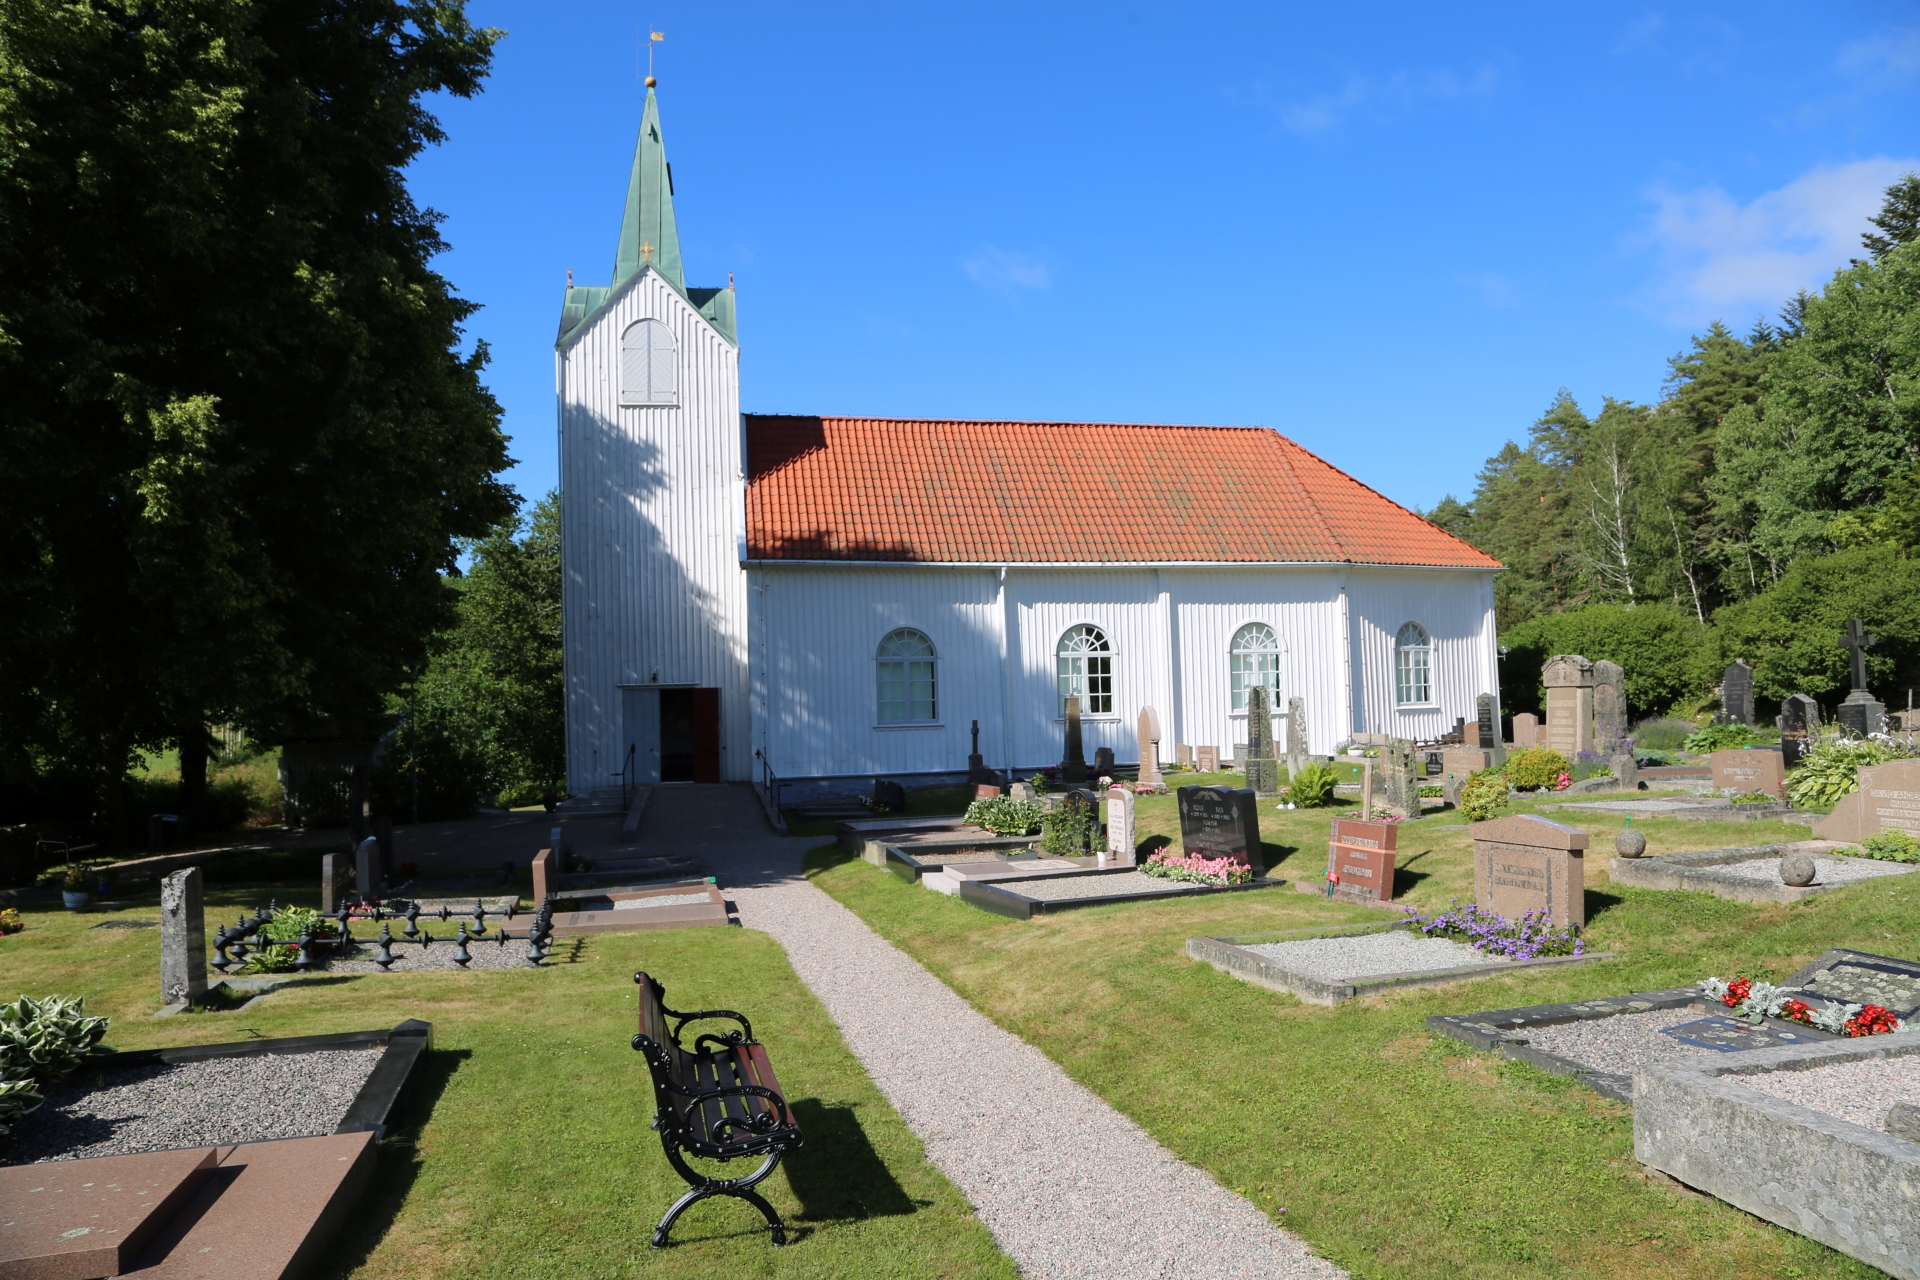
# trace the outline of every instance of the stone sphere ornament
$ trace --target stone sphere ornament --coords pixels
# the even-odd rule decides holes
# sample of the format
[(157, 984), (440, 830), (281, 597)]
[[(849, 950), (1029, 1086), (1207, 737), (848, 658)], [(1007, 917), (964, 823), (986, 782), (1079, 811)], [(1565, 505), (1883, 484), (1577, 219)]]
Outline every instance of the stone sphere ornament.
[(1637, 859), (1644, 855), (1647, 845), (1646, 838), (1642, 832), (1629, 827), (1619, 832), (1615, 837), (1614, 846), (1619, 856), (1629, 859)]
[(1795, 853), (1783, 857), (1780, 864), (1780, 872), (1782, 880), (1786, 885), (1799, 887), (1809, 885), (1814, 881), (1816, 873), (1816, 864), (1812, 856), (1804, 853)]

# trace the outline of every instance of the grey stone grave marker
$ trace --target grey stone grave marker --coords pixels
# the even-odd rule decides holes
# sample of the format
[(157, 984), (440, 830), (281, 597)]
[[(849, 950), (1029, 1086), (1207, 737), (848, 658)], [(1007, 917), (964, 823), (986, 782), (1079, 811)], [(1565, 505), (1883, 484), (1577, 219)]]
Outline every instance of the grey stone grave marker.
[(1492, 695), (1483, 693), (1476, 698), (1476, 715), (1477, 747), (1490, 751), (1496, 750), (1501, 746), (1496, 704)]
[(1611, 661), (1601, 660), (1593, 664), (1594, 735), (1596, 749), (1609, 755), (1618, 754), (1618, 744), (1627, 737), (1628, 712), (1624, 681), (1624, 669)]
[(322, 864), (320, 912), (324, 915), (334, 915), (341, 907), (349, 904), (349, 893), (355, 878), (353, 857), (343, 853), (330, 853), (323, 856)]
[(1389, 738), (1381, 753), (1383, 804), (1390, 813), (1403, 820), (1415, 819), (1421, 815), (1419, 791), (1425, 775), (1425, 758), (1411, 739)]
[(1743, 660), (1737, 660), (1724, 670), (1721, 688), (1724, 722), (1751, 725), (1754, 721), (1753, 668)]
[(1268, 689), (1257, 685), (1247, 690), (1248, 737), (1246, 757), (1243, 764), (1247, 786), (1256, 796), (1266, 797), (1279, 795), (1278, 761), (1274, 758)]
[(1819, 721), (1819, 708), (1814, 699), (1803, 694), (1794, 694), (1784, 700), (1778, 721), (1781, 737), (1783, 764), (1788, 770), (1797, 767), (1801, 761), (1812, 735), (1817, 732)]
[(206, 952), (202, 872), (199, 867), (191, 867), (166, 875), (161, 882), (161, 976), (162, 998), (167, 1003), (201, 1001), (206, 994)]
[(377, 902), (381, 898), (383, 886), (381, 882), (378, 863), (379, 853), (377, 841), (368, 836), (360, 842), (355, 852), (356, 887), (360, 900), (368, 902)]
[(1111, 776), (1115, 767), (1115, 754), (1111, 747), (1101, 747), (1096, 750), (1093, 769), (1095, 773), (1102, 776)]
[(1063, 780), (1070, 783), (1080, 783), (1085, 781), (1087, 776), (1087, 766), (1083, 750), (1081, 714), (1081, 699), (1077, 696), (1069, 696), (1064, 701), (1064, 748), (1061, 768)]
[(1157, 787), (1162, 785), (1158, 754), (1161, 737), (1161, 728), (1157, 713), (1152, 706), (1144, 706), (1139, 714), (1137, 721), (1137, 741), (1139, 752), (1139, 781), (1144, 784)]
[(1125, 866), (1135, 863), (1135, 793), (1129, 786), (1115, 785), (1106, 792), (1107, 836), (1107, 849), (1112, 858)]
[(1305, 769), (1310, 763), (1304, 699), (1300, 697), (1289, 698), (1286, 728), (1286, 748), (1288, 773), (1290, 778)]
[(1544, 666), (1542, 679), (1546, 694), (1546, 719), (1545, 744), (1571, 761), (1579, 752), (1591, 752), (1594, 748), (1594, 683), (1593, 664), (1581, 655), (1555, 655)]

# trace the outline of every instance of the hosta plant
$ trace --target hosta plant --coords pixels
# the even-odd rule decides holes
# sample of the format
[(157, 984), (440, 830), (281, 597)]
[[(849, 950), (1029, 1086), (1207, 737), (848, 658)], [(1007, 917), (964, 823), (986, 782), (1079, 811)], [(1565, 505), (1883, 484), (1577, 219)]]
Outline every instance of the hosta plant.
[(1717, 751), (1748, 746), (1755, 742), (1755, 734), (1751, 726), (1735, 723), (1707, 725), (1697, 730), (1684, 741), (1682, 749), (1689, 752), (1707, 754)]
[(43, 1100), (32, 1079), (0, 1079), (0, 1135), (6, 1134), (14, 1123), (40, 1106)]
[(109, 1019), (84, 1015), (83, 998), (48, 997), (38, 1001), (23, 995), (10, 1004), (0, 1004), (0, 1079), (30, 1078), (41, 1084), (61, 1079), (92, 1054), (109, 1026)]
[(1824, 737), (1803, 755), (1800, 765), (1794, 769), (1787, 782), (1788, 799), (1797, 807), (1831, 806), (1858, 788), (1858, 768), (1884, 763), (1913, 753), (1902, 744), (1882, 734), (1862, 739)]
[(1042, 826), (1044, 811), (1035, 803), (1006, 796), (999, 796), (976, 800), (970, 805), (965, 816), (966, 822), (1004, 836), (1026, 835), (1038, 831)]

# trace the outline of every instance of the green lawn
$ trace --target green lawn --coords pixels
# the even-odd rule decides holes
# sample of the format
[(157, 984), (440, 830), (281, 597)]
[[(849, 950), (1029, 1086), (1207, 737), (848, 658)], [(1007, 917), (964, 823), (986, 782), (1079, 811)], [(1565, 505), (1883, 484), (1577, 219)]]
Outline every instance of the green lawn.
[[(1014, 1277), (1017, 1273), (844, 1046), (829, 1018), (766, 934), (736, 929), (697, 929), (584, 939), (555, 951), (572, 959), (548, 971), (316, 977), (240, 1013), (191, 1014), (158, 1021), (158, 930), (90, 930), (104, 919), (158, 919), (157, 897), (150, 893), (83, 916), (38, 906), (25, 908), (26, 932), (0, 939), (6, 999), (16, 993), (85, 995), (89, 1011), (114, 1017), (107, 1043), (124, 1049), (385, 1027), (414, 1016), (434, 1023), (434, 1051), (423, 1065), (425, 1101), (382, 1146), (377, 1184), (318, 1275), (374, 1278), (707, 1276)], [(762, 1188), (788, 1222), (792, 1244), (775, 1250), (756, 1211), (736, 1200), (707, 1201), (680, 1219), (671, 1249), (655, 1254), (646, 1245), (654, 1222), (686, 1186), (668, 1168), (650, 1124), (653, 1103), (646, 1068), (628, 1044), (635, 1027), (634, 970), (644, 967), (664, 981), (675, 1008), (731, 1007), (746, 1013), (769, 1050), (809, 1141)], [(314, 906), (313, 896), (279, 884), (209, 891), (209, 916), (224, 920), (268, 899)]]
[[(1382, 911), (1336, 905), (1283, 887), (1188, 902), (1095, 907), (1016, 923), (909, 885), (828, 845), (809, 856), (811, 877), (1004, 1027), (1028, 1040), (1180, 1155), (1244, 1194), (1335, 1261), (1366, 1277), (1799, 1277), (1879, 1275), (1828, 1249), (1644, 1173), (1631, 1155), (1631, 1110), (1568, 1082), (1427, 1033), (1424, 1017), (1686, 984), (1712, 973), (1781, 976), (1829, 947), (1843, 945), (1910, 957), (1919, 955), (1920, 887), (1899, 879), (1855, 886), (1790, 907), (1762, 907), (1609, 885), (1604, 869), (1620, 819), (1577, 819), (1554, 814), (1596, 833), (1588, 870), (1589, 942), (1625, 959), (1374, 997), (1327, 1010), (1239, 982), (1184, 956), (1186, 937), (1384, 919)], [(1455, 813), (1406, 824), (1400, 833), (1403, 896), (1423, 908), (1473, 896), (1469, 839)], [(1319, 880), (1330, 810), (1280, 812), (1264, 807), (1265, 852), (1279, 877)], [(1805, 826), (1635, 821), (1656, 852), (1805, 838)], [(1178, 831), (1172, 797), (1142, 798), (1137, 809), (1142, 843)]]

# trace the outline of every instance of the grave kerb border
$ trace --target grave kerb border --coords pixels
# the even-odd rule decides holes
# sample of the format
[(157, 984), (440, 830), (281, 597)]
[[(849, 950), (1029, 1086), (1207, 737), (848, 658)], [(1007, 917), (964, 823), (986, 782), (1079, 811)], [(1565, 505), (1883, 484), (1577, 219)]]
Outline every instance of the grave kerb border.
[(1339, 927), (1189, 938), (1185, 947), (1189, 956), (1250, 984), (1298, 997), (1304, 1002), (1331, 1007), (1349, 1000), (1394, 989), (1442, 984), (1479, 978), (1496, 977), (1526, 969), (1565, 966), (1615, 958), (1615, 952), (1601, 952), (1509, 962), (1497, 965), (1474, 964), (1451, 969), (1415, 971), (1364, 976), (1347, 983), (1329, 982), (1290, 970), (1268, 957), (1247, 949), (1249, 944), (1380, 933), (1409, 928), (1405, 921)]
[[(939, 851), (926, 858), (913, 849), (891, 844), (882, 844), (884, 859), (879, 865), (909, 881), (917, 883), (923, 874), (942, 869), (946, 864), (941, 861)], [(1031, 844), (1040, 837), (1001, 837), (991, 841), (955, 842), (955, 848), (941, 852), (954, 853), (970, 850), (1012, 854), (1029, 853)], [(1028, 858), (1011, 857), (1004, 859), (1009, 862), (1035, 860), (1043, 856), (1035, 851)]]
[(1161, 901), (1185, 901), (1216, 894), (1282, 886), (1286, 880), (1257, 877), (1248, 883), (1228, 886), (1196, 885), (1174, 881), (1169, 883), (1189, 885), (1183, 890), (1170, 892), (1115, 894), (1056, 900), (1032, 899), (1003, 888), (1030, 880), (1058, 880), (1120, 875), (1140, 871), (1139, 866), (1116, 866), (1071, 872), (1063, 871), (1030, 876), (1000, 877), (990, 881), (960, 881), (958, 897), (976, 907), (1013, 919), (1028, 920), (1035, 916), (1090, 906)]
[(1634, 1152), (1637, 1159), (1685, 1184), (1905, 1280), (1920, 1280), (1920, 1235), (1914, 1201), (1920, 1194), (1920, 1145), (1744, 1087), (1739, 1078), (1780, 1070), (1804, 1070), (1850, 1059), (1920, 1054), (1920, 1034), (1850, 1039), (1807, 1047), (1789, 1046), (1740, 1054), (1738, 1062), (1662, 1063), (1637, 1068), (1633, 1074)]
[(1786, 843), (1677, 853), (1630, 859), (1614, 856), (1607, 865), (1612, 882), (1645, 889), (1701, 891), (1731, 901), (1765, 904), (1792, 904), (1826, 892), (1872, 882), (1881, 876), (1835, 884), (1817, 884), (1806, 886), (1773, 885), (1715, 872), (1712, 868), (1796, 852)]

